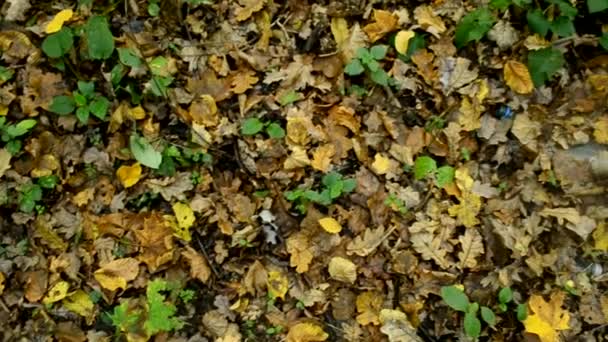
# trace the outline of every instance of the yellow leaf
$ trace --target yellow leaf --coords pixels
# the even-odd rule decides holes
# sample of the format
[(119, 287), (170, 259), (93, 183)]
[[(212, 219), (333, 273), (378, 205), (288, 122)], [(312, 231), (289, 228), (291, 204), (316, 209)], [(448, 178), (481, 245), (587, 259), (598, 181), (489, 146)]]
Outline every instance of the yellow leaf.
[(115, 259), (94, 272), (94, 277), (105, 290), (114, 291), (119, 288), (123, 289), (127, 289), (127, 283), (135, 279), (139, 272), (139, 260), (132, 258)]
[(593, 233), (594, 242), (594, 248), (598, 250), (608, 251), (608, 232), (606, 228), (606, 223), (604, 222), (600, 222)]
[(180, 228), (188, 229), (192, 227), (195, 221), (195, 216), (193, 211), (189, 205), (184, 203), (178, 203), (173, 204), (172, 208), (177, 219), (178, 224)]
[(473, 180), (470, 176), (466, 167), (461, 167), (455, 171), (455, 181), (458, 187), (461, 191), (461, 195), (459, 198), (460, 203), (452, 206), (448, 209), (448, 213), (452, 216), (456, 216), (461, 224), (462, 224), (468, 228), (472, 228), (480, 223), (477, 216), (481, 208), (481, 197), (472, 193)]
[(388, 33), (396, 29), (398, 25), (398, 18), (390, 12), (383, 10), (374, 10), (374, 23), (369, 24), (364, 27), (363, 30), (368, 36), (371, 42), (373, 43), (383, 37)]
[(326, 217), (319, 220), (318, 221), (322, 228), (329, 233), (334, 234), (339, 233), (342, 229), (341, 225), (335, 219), (330, 217)]
[(328, 271), (331, 277), (336, 280), (343, 282), (352, 284), (356, 281), (357, 275), (357, 269), (355, 264), (351, 261), (347, 259), (340, 257), (333, 257), (330, 261), (328, 267)]
[(504, 77), (507, 85), (515, 92), (521, 94), (528, 94), (532, 92), (534, 87), (528, 68), (522, 63), (512, 60), (510, 60), (505, 63), (504, 68)]
[(345, 18), (339, 17), (332, 17), (330, 25), (331, 31), (337, 46), (341, 46), (348, 40), (349, 36), (349, 31), (348, 24)]
[(288, 333), (286, 338), (288, 342), (305, 342), (324, 341), (330, 336), (326, 333), (325, 333), (321, 327), (315, 324), (311, 323), (298, 323), (291, 327)]
[(310, 243), (307, 236), (302, 233), (297, 233), (290, 235), (286, 242), (286, 247), (287, 251), (290, 255), (290, 266), (296, 267), (296, 272), (301, 273), (307, 272), (314, 255), (312, 254)]
[(382, 155), (381, 153), (377, 153), (374, 158), (374, 162), (372, 163), (371, 168), (375, 173), (380, 175), (387, 174), (390, 170), (391, 172), (392, 166), (391, 159)]
[(6, 116), (8, 113), (8, 108), (9, 110), (8, 106), (4, 105), (5, 104), (0, 104), (0, 116)]
[(565, 330), (569, 329), (569, 315), (568, 311), (562, 309), (563, 301), (565, 296), (564, 292), (559, 291), (552, 294), (549, 303), (545, 301), (542, 296), (532, 295), (529, 300), (528, 304), (531, 312), (523, 323), (527, 332), (535, 334), (539, 336), (541, 342), (557, 342), (560, 340), (558, 330)]
[(284, 163), (284, 168), (287, 170), (292, 170), (292, 169), (304, 167), (310, 164), (310, 160), (305, 149), (301, 147), (297, 146), (293, 146), (292, 152), (289, 156)]
[(131, 119), (136, 120), (140, 120), (145, 118), (146, 116), (145, 110), (140, 105), (135, 107), (127, 109), (127, 114)]
[(129, 166), (124, 165), (120, 166), (116, 173), (117, 176), (123, 187), (128, 188), (135, 185), (141, 178), (142, 172), (142, 166), (138, 163), (134, 163), (133, 165)]
[(1, 296), (5, 288), (5, 282), (6, 278), (4, 274), (5, 273), (0, 272), (0, 294)]
[(92, 318), (94, 314), (94, 304), (88, 294), (82, 290), (79, 289), (69, 296), (64, 299), (62, 303), (65, 308), (82, 316), (86, 318)]
[(401, 54), (406, 54), (409, 46), (409, 41), (415, 36), (415, 32), (410, 30), (401, 30), (403, 31), (399, 31), (395, 37), (395, 47), (397, 51)]
[(311, 162), (311, 166), (315, 169), (324, 173), (328, 171), (330, 167), (332, 159), (335, 153), (335, 148), (333, 144), (326, 144), (317, 148), (313, 153), (313, 159)]
[(49, 289), (46, 296), (42, 301), (44, 305), (54, 303), (63, 299), (67, 296), (67, 294), (69, 287), (69, 283), (65, 281), (59, 281)]
[(8, 151), (2, 148), (1, 150), (0, 148), (0, 177), (2, 177), (6, 171), (10, 169), (11, 167), (10, 161), (12, 156)]
[(360, 324), (364, 326), (370, 324), (379, 325), (379, 314), (382, 307), (383, 302), (383, 298), (379, 293), (372, 291), (368, 291), (362, 293), (357, 296), (356, 301), (356, 307), (358, 314), (355, 320)]
[(235, 11), (235, 17), (237, 21), (242, 21), (246, 20), (251, 17), (253, 13), (260, 11), (266, 4), (266, 0), (238, 0), (239, 4), (243, 7), (237, 7)]
[(289, 283), (286, 275), (281, 272), (277, 271), (268, 271), (267, 286), (268, 293), (271, 298), (278, 298), (285, 299), (285, 295), (289, 288)]
[(603, 116), (595, 122), (593, 136), (597, 143), (604, 144), (608, 144), (608, 116)]
[(419, 25), (428, 32), (438, 37), (439, 34), (443, 32), (447, 29), (444, 23), (441, 18), (434, 13), (432, 7), (427, 5), (423, 5), (416, 8), (414, 12), (414, 15)]
[(57, 13), (53, 19), (47, 24), (45, 31), (47, 34), (54, 33), (60, 31), (63, 26), (63, 24), (67, 21), (72, 18), (74, 12), (70, 9), (66, 9), (61, 11)]
[(458, 118), (458, 123), (462, 126), (462, 130), (469, 131), (473, 131), (478, 129), (481, 127), (481, 123), (480, 118), (484, 107), (476, 101), (472, 102), (466, 97), (464, 97), (461, 102), (460, 109), (459, 107), (460, 114)]

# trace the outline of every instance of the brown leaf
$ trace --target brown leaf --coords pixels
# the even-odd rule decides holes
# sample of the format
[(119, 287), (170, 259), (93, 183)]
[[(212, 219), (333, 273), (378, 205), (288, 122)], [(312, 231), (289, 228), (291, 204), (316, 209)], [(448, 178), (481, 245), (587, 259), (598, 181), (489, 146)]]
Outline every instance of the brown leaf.
[(331, 161), (335, 153), (335, 149), (334, 145), (330, 144), (326, 144), (317, 148), (313, 153), (313, 159), (310, 164), (313, 168), (317, 170), (325, 173), (329, 171), (331, 165)]
[(414, 14), (417, 21), (420, 26), (428, 32), (439, 38), (439, 34), (446, 31), (446, 27), (444, 23), (440, 17), (434, 14), (431, 6), (423, 5), (418, 7), (414, 10)]
[(190, 273), (191, 277), (198, 279), (205, 284), (211, 276), (211, 270), (206, 261), (204, 257), (191, 247), (186, 245), (186, 249), (182, 251), (182, 255), (188, 262), (190, 266)]
[(368, 36), (371, 43), (373, 43), (382, 38), (387, 34), (397, 29), (398, 27), (398, 18), (389, 11), (381, 10), (374, 10), (374, 23), (369, 24), (364, 27), (363, 30)]
[(432, 86), (438, 79), (437, 71), (433, 63), (434, 59), (434, 55), (425, 49), (420, 49), (412, 56), (412, 60), (417, 68), (417, 73), (422, 76), (426, 83)]
[(104, 265), (99, 269), (94, 272), (94, 277), (105, 290), (114, 291), (120, 288), (125, 290), (127, 287), (127, 283), (135, 279), (139, 273), (139, 261), (133, 258), (123, 258), (114, 260)]

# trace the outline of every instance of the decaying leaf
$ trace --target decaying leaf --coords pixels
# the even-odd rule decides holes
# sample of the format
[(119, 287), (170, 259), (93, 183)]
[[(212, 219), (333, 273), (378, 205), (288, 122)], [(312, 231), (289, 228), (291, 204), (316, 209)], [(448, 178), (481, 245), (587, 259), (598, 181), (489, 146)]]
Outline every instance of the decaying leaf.
[(534, 88), (534, 85), (527, 67), (523, 64), (517, 61), (510, 60), (505, 63), (503, 71), (506, 84), (515, 92), (521, 94), (527, 94), (532, 92)]
[(382, 325), (380, 331), (387, 336), (390, 342), (421, 342), (422, 340), (418, 335), (416, 330), (408, 320), (406, 314), (398, 310), (381, 309), (379, 318)]
[(137, 276), (139, 272), (139, 261), (133, 258), (123, 258), (114, 260), (103, 266), (94, 272), (94, 277), (105, 290), (114, 291), (118, 289), (127, 289), (127, 282), (134, 280)]

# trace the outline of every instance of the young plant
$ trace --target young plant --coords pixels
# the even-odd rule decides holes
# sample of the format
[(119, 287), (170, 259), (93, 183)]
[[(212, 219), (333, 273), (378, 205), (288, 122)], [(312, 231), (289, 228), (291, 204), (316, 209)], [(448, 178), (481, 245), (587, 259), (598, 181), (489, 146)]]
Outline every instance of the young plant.
[(325, 206), (329, 205), (336, 199), (343, 195), (352, 192), (356, 186), (356, 181), (353, 179), (345, 179), (339, 172), (331, 172), (322, 177), (322, 188), (318, 191), (301, 188), (285, 192), (285, 198), (289, 201), (296, 203), (296, 209), (304, 214), (310, 202), (316, 203)]
[[(512, 288), (506, 287), (508, 288), (503, 288), (499, 291), (497, 299), (498, 299), (498, 311), (504, 313), (508, 311), (509, 303), (514, 302), (513, 293)], [(527, 303), (522, 304), (517, 304), (514, 310), (516, 314), (517, 320), (522, 321), (527, 318)]]
[(562, 68), (565, 63), (565, 59), (560, 51), (550, 47), (532, 51), (528, 55), (528, 67), (533, 82), (535, 86), (540, 86), (552, 78), (558, 70)]
[(55, 96), (49, 108), (50, 111), (60, 115), (67, 115), (75, 111), (76, 116), (81, 123), (85, 124), (89, 121), (90, 113), (101, 120), (104, 120), (109, 109), (110, 105), (110, 101), (105, 97), (95, 92), (95, 86), (93, 82), (78, 81), (78, 90), (74, 91), (72, 96)]
[(383, 86), (388, 86), (390, 78), (379, 62), (380, 60), (384, 59), (388, 50), (388, 46), (384, 45), (375, 45), (369, 49), (362, 47), (357, 49), (355, 57), (345, 67), (344, 72), (350, 76), (357, 76), (367, 72), (371, 79), (376, 83)]
[(45, 209), (37, 203), (42, 200), (43, 189), (54, 189), (59, 181), (59, 177), (52, 175), (51, 175), (38, 178), (35, 183), (31, 181), (23, 184), (19, 189), (18, 200), (19, 207), (22, 212), (31, 213), (35, 209), (40, 212)]
[(285, 131), (278, 123), (270, 121), (264, 122), (257, 118), (253, 117), (245, 120), (241, 126), (241, 133), (244, 135), (254, 135), (264, 130), (270, 138), (277, 139), (282, 139), (285, 135)]
[(160, 167), (163, 157), (161, 152), (159, 152), (148, 142), (146, 138), (135, 133), (130, 136), (129, 143), (130, 149), (133, 155), (137, 161), (144, 165), (153, 169), (157, 169)]
[(482, 7), (471, 12), (464, 16), (457, 25), (455, 32), (455, 44), (457, 48), (461, 48), (472, 41), (478, 41), (485, 36), (495, 23), (496, 19), (488, 8)]
[(438, 187), (442, 188), (449, 184), (453, 182), (455, 173), (454, 168), (448, 165), (437, 167), (437, 164), (435, 160), (428, 156), (421, 156), (416, 158), (414, 165), (414, 176), (416, 180), (421, 180), (426, 178), (432, 176), (435, 182)]
[(402, 214), (406, 214), (408, 210), (404, 201), (399, 198), (394, 194), (389, 194), (389, 196), (385, 199), (384, 204), (390, 208), (394, 211), (396, 211)]
[(466, 294), (459, 288), (455, 286), (445, 286), (441, 288), (441, 296), (448, 306), (453, 309), (464, 313), (464, 318), (463, 322), (465, 334), (472, 338), (478, 338), (481, 332), (481, 322), (478, 316), (478, 310), (480, 313), (481, 319), (489, 325), (492, 326), (496, 323), (496, 317), (493, 311), (489, 308), (485, 306), (481, 306), (475, 302), (470, 302)]
[(18, 138), (26, 134), (36, 125), (37, 121), (33, 119), (26, 119), (19, 122), (15, 124), (6, 124), (6, 117), (0, 117), (0, 128), (1, 140), (5, 143), (5, 147), (8, 152), (12, 155), (16, 154), (20, 151), (22, 144), (17, 138)]

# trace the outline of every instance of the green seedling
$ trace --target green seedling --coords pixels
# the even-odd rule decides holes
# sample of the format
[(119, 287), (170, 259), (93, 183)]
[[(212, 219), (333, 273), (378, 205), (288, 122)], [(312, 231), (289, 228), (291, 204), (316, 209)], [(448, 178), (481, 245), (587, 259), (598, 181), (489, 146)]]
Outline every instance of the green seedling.
[(482, 39), (495, 23), (496, 19), (488, 8), (482, 7), (471, 12), (464, 16), (457, 25), (455, 32), (455, 44), (457, 48), (461, 48), (470, 42)]
[(464, 317), (463, 322), (465, 334), (472, 338), (478, 338), (481, 332), (481, 322), (478, 316), (478, 311), (482, 320), (492, 327), (496, 322), (496, 317), (493, 311), (489, 307), (481, 306), (475, 302), (470, 302), (466, 294), (459, 288), (455, 286), (446, 286), (441, 288), (441, 296), (448, 306), (453, 309), (464, 313)]
[(5, 143), (5, 147), (8, 152), (12, 155), (16, 154), (21, 150), (22, 144), (18, 138), (30, 132), (37, 123), (37, 121), (33, 119), (26, 119), (19, 122), (15, 124), (6, 124), (6, 117), (0, 117), (0, 128), (1, 140)]
[(334, 200), (345, 194), (352, 192), (356, 186), (356, 181), (353, 179), (345, 179), (339, 172), (332, 172), (325, 175), (322, 179), (322, 186), (319, 191), (310, 189), (300, 188), (290, 191), (285, 192), (285, 197), (288, 201), (295, 202), (297, 210), (304, 214), (308, 206), (311, 202), (326, 206), (330, 205)]
[(388, 45), (375, 45), (369, 49), (362, 47), (357, 49), (355, 57), (345, 66), (344, 72), (350, 76), (357, 76), (366, 72), (374, 82), (385, 87), (389, 85), (390, 77), (382, 67), (379, 61), (385, 58), (388, 50)]
[(393, 210), (402, 214), (406, 214), (408, 210), (404, 201), (400, 199), (394, 194), (389, 194), (389, 196), (385, 199), (384, 204)]
[(264, 122), (257, 118), (253, 117), (247, 119), (242, 123), (241, 128), (241, 133), (244, 135), (254, 135), (264, 131), (267, 133), (270, 138), (277, 139), (282, 139), (285, 135), (285, 131), (278, 123), (270, 121)]
[(18, 191), (18, 202), (20, 210), (25, 213), (31, 213), (35, 209), (40, 213), (44, 211), (44, 207), (38, 204), (42, 199), (43, 193), (43, 189), (48, 189), (53, 190), (59, 181), (59, 177), (52, 175), (39, 177), (35, 183), (30, 181), (21, 185)]
[(95, 92), (95, 86), (93, 82), (78, 81), (78, 90), (74, 91), (72, 96), (65, 96), (63, 95), (54, 97), (49, 109), (50, 111), (60, 115), (68, 115), (75, 111), (76, 116), (82, 124), (86, 124), (88, 121), (91, 114), (101, 120), (104, 120), (110, 107), (110, 102), (106, 97)]
[(438, 187), (442, 188), (449, 184), (453, 183), (455, 171), (453, 167), (446, 165), (438, 167), (436, 161), (432, 158), (428, 156), (421, 156), (416, 158), (414, 165), (414, 176), (416, 180), (421, 180), (426, 178), (430, 176), (434, 179), (435, 183)]

